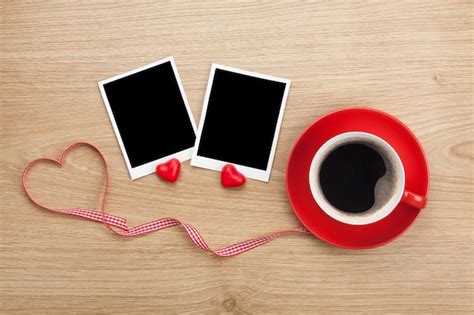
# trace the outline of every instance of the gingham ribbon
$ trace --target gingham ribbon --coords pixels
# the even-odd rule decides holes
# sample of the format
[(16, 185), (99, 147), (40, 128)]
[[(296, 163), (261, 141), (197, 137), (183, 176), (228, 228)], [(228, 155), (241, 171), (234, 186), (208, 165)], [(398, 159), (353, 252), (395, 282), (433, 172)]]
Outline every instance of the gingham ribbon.
[[(55, 212), (75, 216), (102, 223), (115, 233), (121, 236), (130, 237), (141, 235), (180, 225), (184, 229), (191, 240), (197, 247), (216, 256), (223, 257), (228, 257), (237, 255), (267, 243), (279, 237), (292, 233), (310, 234), (305, 227), (298, 227), (286, 230), (274, 232), (260, 237), (242, 242), (216, 250), (211, 249), (197, 229), (191, 225), (174, 218), (161, 218), (129, 229), (126, 219), (110, 214), (105, 212), (105, 202), (108, 186), (108, 181), (109, 173), (107, 160), (99, 148), (92, 144), (87, 142), (76, 142), (66, 148), (59, 159), (55, 159), (46, 157), (36, 159), (28, 163), (23, 171), (22, 178), (23, 187), (27, 195), (34, 204), (42, 208)], [(41, 162), (47, 162), (62, 166), (67, 155), (70, 151), (79, 146), (89, 146), (99, 154), (103, 161), (105, 171), (103, 187), (100, 200), (100, 211), (80, 208), (55, 208), (46, 206), (33, 196), (28, 187), (28, 176), (29, 172), (33, 166)]]

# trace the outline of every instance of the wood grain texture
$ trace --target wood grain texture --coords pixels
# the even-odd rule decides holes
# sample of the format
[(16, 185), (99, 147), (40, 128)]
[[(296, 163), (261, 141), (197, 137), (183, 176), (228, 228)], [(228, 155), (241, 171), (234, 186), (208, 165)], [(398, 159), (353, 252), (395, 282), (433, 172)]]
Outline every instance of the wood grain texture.
[[(2, 313), (118, 313), (325, 313), (336, 312), (417, 313), (473, 313), (473, 239), (474, 152), (473, 122), (473, 5), (471, 1), (398, 1), (242, 2), (187, 2), (2, 1), (0, 5), (0, 120), (1, 176), (0, 303)], [(67, 144), (82, 138), (97, 144), (105, 151), (111, 166), (111, 188), (107, 205), (108, 211), (128, 218), (132, 226), (158, 217), (175, 216), (196, 226), (214, 248), (298, 224), (287, 201), (284, 180), (285, 166), (291, 147), (304, 128), (323, 113), (354, 105), (363, 105), (387, 111), (403, 120), (417, 134), (427, 153), (430, 165), (431, 184), (429, 205), (410, 230), (388, 246), (368, 251), (350, 251), (332, 247), (312, 237), (291, 236), (232, 259), (219, 259), (198, 251), (178, 228), (136, 239), (118, 239), (99, 224), (53, 214), (34, 207), (21, 189), (20, 172), (27, 161), (45, 155), (57, 156)], [(174, 55), (195, 119), (199, 119), (211, 62), (219, 63), (293, 80), (269, 185), (251, 180), (240, 190), (221, 189), (218, 173), (184, 165), (179, 183), (169, 186), (151, 175), (134, 182), (130, 180), (97, 87), (98, 81), (170, 55)], [(72, 153), (65, 169), (39, 167), (32, 176), (34, 191), (53, 205), (97, 207), (102, 170), (98, 158), (86, 148)], [(150, 137), (150, 142), (159, 142), (159, 138)]]

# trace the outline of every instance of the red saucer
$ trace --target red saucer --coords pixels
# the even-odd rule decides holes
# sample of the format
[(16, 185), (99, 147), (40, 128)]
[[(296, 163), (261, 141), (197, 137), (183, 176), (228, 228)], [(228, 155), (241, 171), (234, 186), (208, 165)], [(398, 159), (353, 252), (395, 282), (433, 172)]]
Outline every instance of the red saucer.
[(399, 120), (381, 111), (365, 108), (350, 108), (329, 113), (316, 121), (300, 136), (292, 151), (288, 162), (286, 180), (289, 199), (295, 213), (306, 228), (319, 238), (333, 245), (350, 249), (367, 249), (383, 245), (395, 239), (408, 229), (418, 216), (421, 210), (401, 203), (385, 218), (377, 222), (366, 225), (351, 225), (339, 222), (326, 214), (315, 201), (310, 189), (308, 177), (311, 162), (316, 152), (327, 140), (341, 133), (356, 131), (371, 133), (387, 141), (397, 152), (404, 165), (406, 178), (405, 188), (413, 192), (427, 197), (429, 180), (428, 166), (423, 149), (413, 133)]

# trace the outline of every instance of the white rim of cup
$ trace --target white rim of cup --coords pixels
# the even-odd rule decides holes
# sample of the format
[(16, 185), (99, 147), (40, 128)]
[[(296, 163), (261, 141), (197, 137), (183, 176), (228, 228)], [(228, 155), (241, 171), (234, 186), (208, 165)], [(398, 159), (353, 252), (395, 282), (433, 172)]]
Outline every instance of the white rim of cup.
[[(309, 174), (309, 181), (310, 187), (313, 197), (320, 208), (329, 216), (336, 220), (347, 224), (356, 225), (367, 225), (381, 220), (390, 214), (400, 202), (405, 188), (405, 173), (403, 164), (399, 156), (393, 147), (380, 137), (366, 132), (348, 132), (336, 136), (330, 139), (321, 146), (315, 154), (311, 163)], [(363, 138), (375, 141), (385, 148), (393, 157), (395, 162), (400, 170), (400, 176), (401, 174), (399, 189), (384, 207), (384, 208), (370, 216), (365, 216), (349, 215), (345, 215), (339, 210), (335, 210), (321, 193), (320, 195), (318, 187), (316, 172), (317, 162), (326, 153), (327, 149), (335, 143), (348, 138), (357, 138)]]

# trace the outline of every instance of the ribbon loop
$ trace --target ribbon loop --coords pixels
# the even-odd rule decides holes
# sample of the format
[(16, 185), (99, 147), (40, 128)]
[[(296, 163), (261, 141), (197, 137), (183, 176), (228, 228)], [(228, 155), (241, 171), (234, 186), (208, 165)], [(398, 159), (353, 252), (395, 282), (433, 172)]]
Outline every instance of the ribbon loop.
[[(46, 158), (39, 158), (29, 162), (24, 168), (22, 178), (22, 184), (25, 192), (31, 201), (36, 205), (47, 210), (86, 219), (104, 224), (112, 231), (118, 235), (126, 237), (131, 237), (150, 233), (171, 227), (181, 225), (193, 243), (202, 250), (219, 257), (228, 257), (237, 255), (270, 242), (279, 237), (292, 233), (305, 234), (309, 234), (309, 232), (304, 226), (282, 231), (272, 232), (267, 235), (235, 244), (230, 246), (215, 250), (211, 249), (197, 229), (191, 225), (174, 218), (162, 218), (151, 221), (129, 229), (126, 219), (105, 212), (105, 199), (107, 194), (109, 173), (107, 161), (104, 155), (99, 148), (92, 144), (87, 142), (76, 142), (67, 147), (63, 152), (60, 159)], [(99, 154), (103, 161), (105, 170), (103, 188), (100, 201), (100, 211), (80, 208), (55, 208), (49, 207), (43, 204), (30, 193), (28, 186), (28, 175), (33, 166), (41, 162), (52, 162), (62, 168), (67, 154), (73, 149), (80, 146), (87, 146), (91, 148)]]

